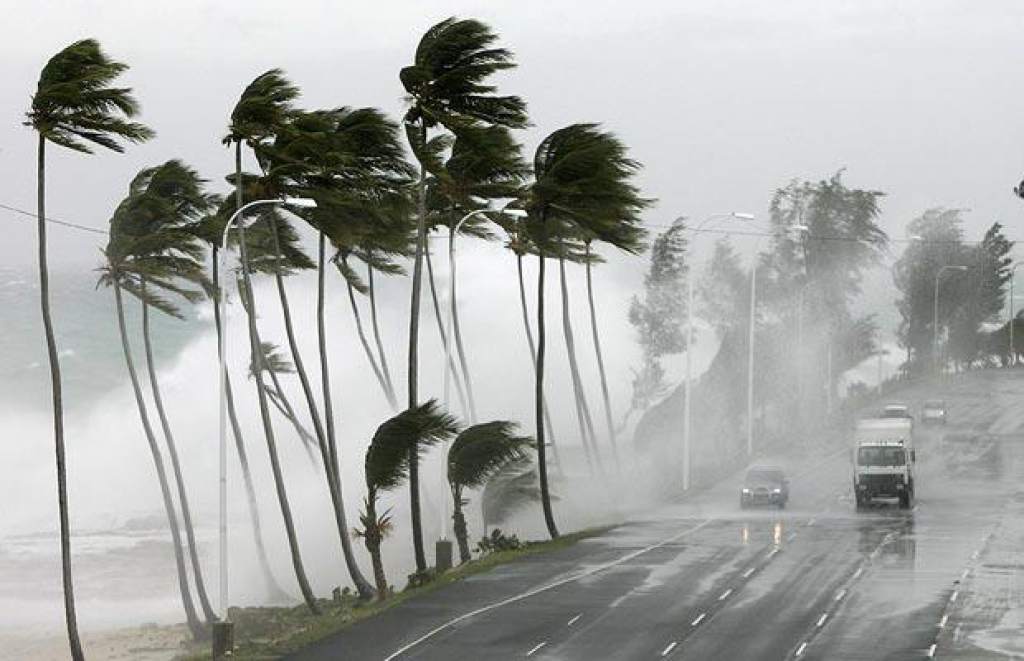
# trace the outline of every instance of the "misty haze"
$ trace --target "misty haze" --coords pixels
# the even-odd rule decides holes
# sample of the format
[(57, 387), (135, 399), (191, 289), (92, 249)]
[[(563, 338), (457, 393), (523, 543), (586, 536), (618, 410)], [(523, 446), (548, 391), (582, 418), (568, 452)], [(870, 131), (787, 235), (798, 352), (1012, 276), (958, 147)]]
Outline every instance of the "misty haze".
[(1024, 14), (1014, 1), (645, 2), (249, 3), (5, 2), (0, 35), (0, 227), (0, 420), (0, 659), (188, 659), (875, 660), (1024, 658), (1024, 319), (1015, 286), (1024, 198), (1024, 94), (1016, 84)]

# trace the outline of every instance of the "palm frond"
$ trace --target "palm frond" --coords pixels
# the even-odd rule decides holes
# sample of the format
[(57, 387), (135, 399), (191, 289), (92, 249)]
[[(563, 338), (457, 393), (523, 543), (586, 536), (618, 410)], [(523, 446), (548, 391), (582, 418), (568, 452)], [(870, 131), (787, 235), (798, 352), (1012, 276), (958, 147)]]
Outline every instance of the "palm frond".
[(382, 423), (375, 433), (366, 454), (365, 463), (365, 476), (368, 489), (376, 493), (391, 490), (401, 485), (407, 478), (411, 453), (420, 453), (426, 448), (453, 437), (458, 430), (454, 416), (440, 410), (435, 399), (404, 411)]
[(449, 451), (447, 461), (447, 475), (450, 483), (461, 487), (476, 488), (481, 486), (506, 465), (526, 458), (528, 449), (534, 445), (533, 439), (515, 435), (516, 424), (509, 421), (497, 420), (471, 426), (460, 433), (453, 443)]

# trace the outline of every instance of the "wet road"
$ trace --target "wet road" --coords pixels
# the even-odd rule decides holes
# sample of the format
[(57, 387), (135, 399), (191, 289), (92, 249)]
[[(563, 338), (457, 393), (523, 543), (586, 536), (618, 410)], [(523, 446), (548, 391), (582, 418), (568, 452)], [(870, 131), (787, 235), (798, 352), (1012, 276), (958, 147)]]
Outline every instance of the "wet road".
[[(909, 513), (890, 506), (857, 513), (852, 505), (848, 451), (834, 449), (790, 466), (793, 496), (786, 511), (737, 509), (738, 478), (730, 479), (686, 503), (664, 509), (565, 551), (509, 565), (408, 602), (295, 658), (508, 659), (566, 660), (619, 659), (844, 659), (885, 660), (937, 658), (976, 659), (1024, 658), (1024, 406), (1024, 371), (977, 374), (942, 390), (951, 411), (949, 428), (928, 433), (918, 442), (918, 505)], [(915, 403), (935, 392), (902, 392), (900, 398)]]

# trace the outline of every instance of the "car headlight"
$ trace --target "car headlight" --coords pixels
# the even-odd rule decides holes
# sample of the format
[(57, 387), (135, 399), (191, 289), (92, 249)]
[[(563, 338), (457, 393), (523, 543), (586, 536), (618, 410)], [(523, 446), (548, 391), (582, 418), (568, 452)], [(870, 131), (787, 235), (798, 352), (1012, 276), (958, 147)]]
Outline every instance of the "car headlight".
[(778, 494), (781, 493), (781, 489), (779, 488), (774, 488), (772, 492)]
[(751, 493), (750, 492), (750, 489), (748, 488), (742, 488), (742, 493), (747, 494)]

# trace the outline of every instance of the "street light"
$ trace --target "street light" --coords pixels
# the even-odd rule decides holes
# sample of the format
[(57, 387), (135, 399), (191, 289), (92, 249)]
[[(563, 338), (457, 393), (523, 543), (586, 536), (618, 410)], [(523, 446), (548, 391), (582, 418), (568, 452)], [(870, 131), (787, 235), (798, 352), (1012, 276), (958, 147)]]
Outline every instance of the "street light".
[(1014, 322), (1015, 318), (1014, 301), (1014, 279), (1015, 271), (1023, 262), (1015, 262), (1010, 268), (1008, 309), (1009, 308), (1008, 320), (1009, 330), (1009, 362), (1011, 366), (1016, 362), (1016, 358), (1014, 342)]
[[(446, 410), (449, 404), (450, 392), (449, 387), (452, 363), (451, 356), (451, 346), (454, 340), (452, 333), (457, 302), (455, 285), (456, 281), (456, 236), (462, 225), (471, 218), (488, 213), (493, 213), (520, 218), (528, 216), (526, 210), (508, 209), (510, 202), (499, 210), (487, 208), (472, 211), (464, 215), (451, 229), (449, 236), (448, 313), (445, 324), (445, 337), (446, 335), (443, 386), (443, 399)], [(436, 557), (449, 559), (449, 567), (452, 554), (451, 544), (447, 539), (447, 524), (449, 517), (446, 452), (442, 452), (440, 477), (441, 499), (440, 537), (435, 547)], [(476, 412), (471, 393), (469, 395), (470, 409), (469, 414), (472, 422), (476, 423)], [(440, 568), (440, 562), (436, 561), (434, 565)], [(445, 442), (443, 448), (448, 447)]]
[(940, 268), (936, 274), (935, 279), (934, 293), (933, 336), (933, 358), (937, 372), (940, 371), (941, 365), (939, 361), (938, 320), (938, 301), (940, 280), (943, 273), (948, 270), (951, 271), (963, 272), (968, 270), (968, 266), (958, 265), (947, 265)]
[[(691, 433), (692, 429), (691, 420), (693, 322), (693, 281), (694, 281), (692, 266), (688, 269), (687, 282), (687, 299), (688, 303), (687, 314), (686, 375), (685, 384), (683, 458), (683, 490), (687, 491), (690, 486), (691, 460)], [(702, 231), (705, 225), (715, 220), (732, 218), (745, 221), (754, 220), (754, 214), (735, 212), (714, 214), (705, 218), (693, 232), (698, 233)]]
[[(221, 336), (218, 349), (218, 357), (220, 374), (219, 393), (219, 522), (220, 604), (224, 620), (227, 620), (228, 604), (227, 508), (227, 387), (226, 356), (228, 320), (224, 307), (224, 279), (223, 274), (219, 281), (216, 304), (221, 321)], [(225, 259), (224, 254), (227, 247), (227, 237), (235, 222), (242, 217), (245, 211), (260, 205), (287, 205), (300, 208), (311, 208), (316, 206), (316, 202), (308, 198), (284, 198), (280, 199), (256, 200), (242, 206), (230, 217), (223, 230), (218, 268), (224, 274)]]

